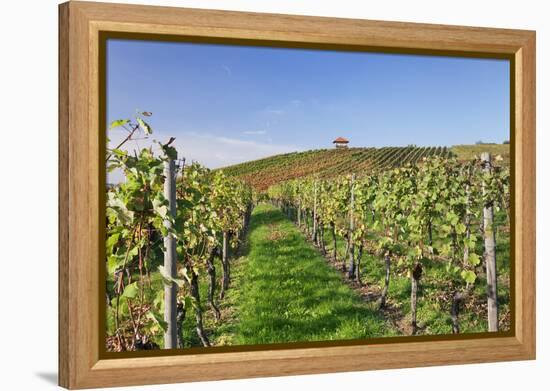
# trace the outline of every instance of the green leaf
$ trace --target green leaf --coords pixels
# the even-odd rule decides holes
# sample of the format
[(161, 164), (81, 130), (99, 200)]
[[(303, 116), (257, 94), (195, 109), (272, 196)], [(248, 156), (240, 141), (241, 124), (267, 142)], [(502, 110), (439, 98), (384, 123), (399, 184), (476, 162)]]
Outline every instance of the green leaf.
[(440, 227), (444, 234), (449, 234), (452, 230), (452, 226), (450, 225), (444, 224), (443, 223)]
[(475, 236), (476, 235), (471, 235), (469, 239), (465, 239), (465, 243), (468, 247), (470, 250), (474, 250), (476, 245), (477, 240)]
[(169, 285), (173, 282), (179, 287), (183, 287), (185, 283), (184, 280), (173, 278), (169, 275), (164, 267), (165, 266), (159, 265), (158, 269), (165, 283)]
[(475, 282), (476, 278), (476, 274), (472, 271), (463, 270), (461, 273), (461, 277), (469, 284), (473, 284)]
[(166, 145), (162, 145), (162, 148), (166, 156), (171, 160), (176, 160), (177, 158), (177, 151), (174, 147)]
[(111, 152), (115, 155), (119, 157), (123, 157), (127, 156), (127, 152), (123, 150), (119, 149), (113, 149)]
[(159, 290), (155, 296), (154, 301), (153, 299), (153, 304), (155, 307), (156, 308), (160, 308), (161, 312), (163, 310), (164, 306), (164, 290)]
[(151, 311), (147, 313), (147, 317), (152, 320), (156, 323), (162, 328), (164, 332), (167, 332), (168, 327), (168, 323), (164, 321), (163, 317), (158, 313), (152, 310)]
[(118, 242), (120, 238), (120, 234), (121, 233), (117, 232), (108, 237), (107, 241), (106, 242), (106, 250), (107, 254), (111, 254), (113, 250), (113, 248)]
[(182, 304), (183, 304), (185, 309), (187, 309), (192, 308), (193, 304), (193, 301), (191, 297), (189, 296), (185, 296), (183, 301)]
[(130, 298), (134, 298), (137, 296), (139, 289), (136, 282), (133, 283), (126, 286), (122, 295), (122, 297)]
[(131, 121), (128, 119), (118, 119), (120, 120), (116, 120), (112, 121), (109, 127), (109, 129), (113, 129), (124, 125)]
[(140, 118), (138, 116), (137, 121), (140, 127), (144, 132), (145, 134), (149, 135), (153, 133), (152, 129), (149, 124), (148, 124)]
[(479, 265), (481, 261), (480, 257), (476, 254), (474, 253), (470, 253), (468, 257), (468, 261), (471, 265), (475, 266)]
[(107, 258), (107, 272), (109, 276), (113, 275), (118, 269), (120, 267), (121, 263), (120, 259), (116, 255), (112, 255)]
[(166, 217), (168, 214), (168, 207), (165, 205), (155, 208), (155, 210), (163, 219), (166, 219)]
[(446, 216), (446, 218), (450, 224), (450, 225), (454, 226), (458, 223), (459, 219), (459, 217), (453, 212), (448, 212)]

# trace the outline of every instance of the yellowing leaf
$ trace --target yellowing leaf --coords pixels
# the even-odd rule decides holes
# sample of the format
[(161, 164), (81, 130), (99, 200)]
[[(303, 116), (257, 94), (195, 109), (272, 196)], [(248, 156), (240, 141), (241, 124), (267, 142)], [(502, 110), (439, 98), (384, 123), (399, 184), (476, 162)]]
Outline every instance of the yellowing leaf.
[(112, 121), (109, 127), (109, 129), (113, 129), (124, 125), (128, 123), (131, 120), (127, 119), (118, 119), (120, 120), (116, 120)]

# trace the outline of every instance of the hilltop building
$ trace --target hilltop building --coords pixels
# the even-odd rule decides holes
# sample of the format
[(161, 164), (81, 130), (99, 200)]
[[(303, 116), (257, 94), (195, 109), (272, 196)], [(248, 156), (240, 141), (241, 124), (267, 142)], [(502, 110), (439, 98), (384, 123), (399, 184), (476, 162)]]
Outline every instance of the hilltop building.
[(346, 139), (342, 137), (337, 137), (333, 142), (336, 148), (348, 148), (348, 146), (349, 140)]

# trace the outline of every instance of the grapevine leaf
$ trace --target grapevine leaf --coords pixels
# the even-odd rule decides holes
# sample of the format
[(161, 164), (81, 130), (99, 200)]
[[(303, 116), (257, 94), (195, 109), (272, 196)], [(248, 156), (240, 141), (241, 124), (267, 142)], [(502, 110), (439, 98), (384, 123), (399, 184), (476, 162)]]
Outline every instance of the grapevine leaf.
[(120, 120), (115, 120), (110, 123), (109, 129), (113, 129), (124, 125), (130, 122), (130, 120), (128, 119), (118, 119)]
[(160, 265), (158, 268), (159, 271), (164, 280), (165, 284), (169, 285), (173, 282), (174, 284), (175, 282), (178, 287), (183, 287), (185, 283), (183, 280), (174, 278), (169, 275), (164, 267), (165, 266)]
[(109, 254), (113, 252), (113, 248), (118, 242), (120, 238), (120, 234), (121, 233), (117, 232), (108, 237), (107, 241), (106, 242), (106, 250), (107, 254)]
[(480, 257), (476, 254), (474, 253), (470, 253), (468, 257), (468, 261), (471, 265), (475, 266), (479, 265), (481, 261)]
[(184, 308), (192, 308), (193, 302), (192, 298), (188, 296), (186, 296), (183, 302), (184, 306)]
[(149, 135), (153, 133), (152, 129), (149, 124), (144, 121), (140, 118), (138, 116), (137, 121), (140, 127), (144, 132), (147, 135)]
[(172, 160), (176, 160), (177, 158), (177, 151), (174, 147), (167, 145), (162, 145), (162, 150), (163, 148), (164, 153), (168, 159)]
[(466, 232), (466, 226), (462, 223), (458, 223), (455, 228), (457, 234), (461, 235), (462, 234)]
[[(120, 258), (115, 255), (112, 255), (107, 258), (107, 272), (109, 276), (113, 275), (119, 268), (121, 264)], [(123, 263), (123, 258), (122, 261)]]
[(133, 283), (126, 286), (122, 295), (122, 297), (131, 298), (135, 298), (137, 295), (139, 290), (136, 282)]
[(475, 282), (476, 278), (476, 274), (472, 271), (463, 270), (461, 273), (461, 277), (469, 284), (473, 284)]
[(163, 318), (160, 314), (152, 310), (147, 313), (147, 317), (152, 320), (156, 323), (162, 328), (164, 332), (167, 332), (168, 328), (168, 324)]

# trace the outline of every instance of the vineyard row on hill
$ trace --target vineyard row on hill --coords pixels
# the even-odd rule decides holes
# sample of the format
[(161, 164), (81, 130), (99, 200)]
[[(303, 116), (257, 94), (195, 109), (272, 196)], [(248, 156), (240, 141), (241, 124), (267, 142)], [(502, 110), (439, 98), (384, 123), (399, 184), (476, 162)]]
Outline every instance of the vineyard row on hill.
[(405, 147), (360, 148), (316, 150), (279, 155), (272, 157), (230, 166), (222, 169), (227, 175), (239, 177), (246, 181), (259, 190), (265, 190), (272, 185), (287, 180), (315, 174), (329, 178), (352, 172), (377, 171), (398, 167), (407, 164), (415, 164), (421, 161), (424, 157), (437, 156), (445, 158), (453, 156), (452, 152), (446, 147), (423, 147), (409, 146)]

